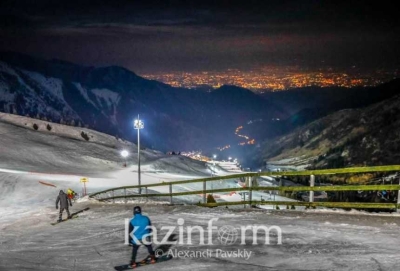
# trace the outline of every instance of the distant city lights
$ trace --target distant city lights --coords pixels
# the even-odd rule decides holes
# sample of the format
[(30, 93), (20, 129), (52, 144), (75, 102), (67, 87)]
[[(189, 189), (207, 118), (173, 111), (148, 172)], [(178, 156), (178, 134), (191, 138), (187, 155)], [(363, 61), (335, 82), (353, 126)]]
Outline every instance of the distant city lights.
[(390, 80), (400, 75), (398, 70), (392, 70), (385, 71), (379, 70), (366, 72), (361, 71), (354, 67), (350, 67), (346, 69), (335, 69), (331, 67), (325, 67), (317, 69), (313, 71), (307, 70), (303, 70), (297, 66), (290, 66), (288, 67), (267, 67), (249, 70), (228, 69), (224, 71), (214, 72), (207, 72), (203, 71), (197, 72), (182, 72), (155, 74), (142, 74), (145, 78), (161, 81), (172, 86), (177, 87), (194, 88), (200, 86), (209, 86), (213, 88), (217, 88), (223, 85), (234, 85), (250, 89), (256, 92), (262, 92), (266, 90), (285, 90), (295, 88), (312, 86), (327, 87), (337, 86), (344, 87), (374, 86)]

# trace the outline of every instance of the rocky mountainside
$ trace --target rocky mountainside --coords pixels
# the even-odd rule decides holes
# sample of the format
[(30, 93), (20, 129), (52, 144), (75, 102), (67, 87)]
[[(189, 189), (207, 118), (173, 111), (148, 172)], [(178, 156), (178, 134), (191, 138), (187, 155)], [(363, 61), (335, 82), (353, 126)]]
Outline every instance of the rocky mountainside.
[(310, 168), (332, 168), (348, 166), (379, 165), (400, 164), (400, 94), (391, 98), (361, 109), (349, 109), (336, 112), (299, 128), (287, 135), (274, 140), (269, 140), (262, 145), (261, 160), (266, 161), (270, 164), (276, 163), (286, 165), (302, 166), (306, 165)]
[(390, 98), (400, 93), (400, 79), (396, 79), (376, 86), (347, 88), (343, 87), (308, 87), (291, 89), (286, 91), (271, 92), (267, 92), (261, 95), (270, 100), (290, 113), (291, 117), (286, 120), (286, 126), (291, 128), (301, 126), (310, 122), (328, 115), (339, 110), (353, 108), (361, 108)]
[(286, 91), (265, 92), (261, 95), (269, 100), (272, 100), (286, 110), (292, 115), (306, 110), (315, 109), (320, 112), (330, 112), (348, 108), (357, 108), (364, 107), (369, 105), (389, 98), (400, 93), (400, 79), (393, 79), (393, 80), (376, 86), (348, 88), (344, 87), (318, 87), (316, 86), (290, 89)]

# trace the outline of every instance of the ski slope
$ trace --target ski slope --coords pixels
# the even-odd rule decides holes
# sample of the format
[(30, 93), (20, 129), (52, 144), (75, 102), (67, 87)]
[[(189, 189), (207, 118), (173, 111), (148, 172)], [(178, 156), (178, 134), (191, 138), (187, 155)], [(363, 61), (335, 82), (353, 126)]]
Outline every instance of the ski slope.
[[(131, 143), (108, 135), (84, 128), (67, 126), (15, 115), (0, 113), (0, 222), (13, 219), (3, 214), (14, 213), (14, 217), (20, 214), (25, 214), (34, 208), (53, 206), (55, 198), (60, 190), (72, 189), (82, 194), (82, 187), (81, 178), (88, 178), (87, 189), (89, 193), (120, 186), (137, 185), (137, 146)], [(145, 149), (141, 153), (141, 160), (142, 184), (184, 180), (209, 176), (209, 171), (203, 163), (180, 156), (169, 156), (157, 151)], [(125, 161), (120, 155), (121, 150), (128, 150), (130, 154), (126, 161), (127, 167), (123, 166)], [(84, 140), (80, 135), (82, 131), (89, 135), (90, 141)], [(47, 123), (52, 126), (51, 132), (46, 129)], [(37, 131), (33, 129), (33, 124), (40, 126)], [(53, 186), (42, 185), (39, 181), (53, 185)]]
[[(173, 245), (170, 249), (183, 255), (164, 263), (142, 267), (141, 270), (231, 270), (235, 269), (254, 270), (360, 270), (364, 271), (387, 270), (397, 270), (400, 263), (399, 244), (400, 216), (395, 214), (387, 215), (374, 215), (357, 212), (344, 212), (323, 210), (295, 211), (288, 210), (276, 211), (235, 207), (225, 208), (221, 207), (209, 209), (186, 205), (170, 206), (160, 201), (132, 201), (116, 203), (102, 203), (86, 198), (78, 200), (71, 208), (71, 213), (90, 208), (79, 214), (78, 218), (53, 226), (49, 224), (58, 218), (58, 212), (55, 208), (55, 200), (60, 189), (73, 188), (77, 193), (81, 191), (80, 177), (89, 178), (88, 191), (93, 192), (113, 187), (137, 184), (136, 145), (89, 129), (53, 124), (51, 132), (45, 129), (47, 122), (6, 114), (0, 115), (0, 270), (68, 270), (81, 271), (94, 270), (113, 270), (113, 266), (128, 263), (131, 248), (124, 244), (125, 219), (131, 218), (133, 206), (140, 204), (157, 229), (167, 226), (174, 227), (177, 233), (178, 221), (184, 221), (183, 237), (187, 242), (188, 234), (187, 226), (208, 227), (210, 219), (218, 219), (214, 223), (217, 228), (212, 229), (213, 243), (208, 245), (200, 244), (200, 231), (192, 231), (191, 236), (193, 242)], [(180, 156), (171, 156), (152, 150), (142, 150), (142, 183), (153, 183), (173, 181), (210, 176), (212, 171), (203, 163)], [(225, 225), (235, 229), (255, 225), (279, 226), (282, 231), (282, 244), (278, 244), (278, 236), (275, 231), (269, 235), (260, 231), (256, 236), (262, 240), (269, 236), (270, 244), (253, 245), (254, 237), (246, 235), (245, 244), (227, 245), (217, 241), (221, 230)], [(249, 257), (224, 257), (215, 254), (217, 250), (226, 252), (239, 250), (250, 253)], [(185, 257), (187, 251), (213, 252), (206, 257)], [(234, 201), (241, 200), (241, 195), (234, 193), (230, 195), (220, 195), (219, 200)], [(119, 155), (123, 148), (131, 153), (127, 167), (122, 166), (125, 161)], [(91, 136), (87, 143), (79, 134), (83, 130)], [(223, 175), (232, 173), (216, 168), (213, 173)], [(33, 121), (39, 125), (39, 131), (31, 129)], [(147, 256), (142, 248), (139, 252), (139, 258)], [(183, 185), (180, 189), (190, 190), (196, 188)], [(274, 184), (274, 180), (266, 179), (268, 185)], [(258, 199), (263, 195), (255, 193), (253, 198)], [(42, 185), (39, 181), (51, 184), (55, 186)], [(160, 231), (160, 237), (165, 236), (165, 232)], [(239, 185), (233, 181), (231, 185)]]
[[(174, 245), (170, 248), (173, 253), (180, 252), (184, 255), (167, 262), (143, 267), (140, 270), (220, 270), (224, 271), (237, 270), (324, 270), (363, 271), (398, 270), (399, 260), (398, 246), (400, 239), (398, 234), (400, 222), (398, 216), (372, 216), (359, 213), (346, 214), (342, 213), (323, 213), (292, 211), (271, 211), (248, 209), (243, 210), (219, 208), (207, 209), (191, 206), (174, 206), (142, 204), (143, 212), (151, 217), (154, 227), (160, 229), (164, 226), (177, 227), (178, 219), (184, 219), (184, 226), (200, 226), (207, 229), (209, 219), (217, 218), (214, 224), (217, 228), (212, 231), (213, 243), (209, 245), (200, 245), (200, 231), (194, 231), (191, 235), (192, 244), (185, 243)], [(49, 223), (57, 218), (57, 213), (54, 207), (34, 208), (31, 214), (8, 225), (1, 224), (0, 247), (0, 270), (113, 270), (113, 266), (127, 263), (130, 257), (131, 247), (124, 244), (124, 221), (132, 216), (132, 208), (135, 204), (105, 204), (82, 202), (74, 205), (71, 211), (77, 211), (89, 207), (88, 211), (81, 213), (78, 218), (53, 226)], [(252, 236), (246, 236), (246, 244), (225, 245), (218, 242), (218, 230), (225, 226), (236, 228), (249, 225), (279, 226), (282, 230), (282, 244), (278, 244), (277, 235), (273, 232), (270, 236), (269, 244), (252, 245)], [(249, 257), (224, 257), (217, 255), (216, 250), (227, 251), (247, 251)], [(187, 251), (198, 252), (212, 251), (202, 257), (190, 257), (184, 256)], [(140, 248), (138, 258), (146, 257), (146, 249)], [(265, 235), (261, 231), (257, 236), (260, 241), (265, 240)], [(167, 234), (160, 231), (159, 240)], [(184, 230), (185, 241), (189, 233)]]

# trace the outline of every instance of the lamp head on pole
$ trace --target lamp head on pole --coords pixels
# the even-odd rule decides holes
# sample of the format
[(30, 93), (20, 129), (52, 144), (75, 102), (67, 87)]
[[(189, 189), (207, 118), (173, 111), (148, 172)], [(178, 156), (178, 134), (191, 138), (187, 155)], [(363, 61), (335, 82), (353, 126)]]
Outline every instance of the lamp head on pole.
[(125, 158), (129, 155), (129, 152), (125, 150), (122, 150), (121, 152), (121, 156)]
[(142, 129), (144, 128), (144, 124), (143, 121), (138, 118), (139, 119), (135, 119), (134, 122), (134, 129)]

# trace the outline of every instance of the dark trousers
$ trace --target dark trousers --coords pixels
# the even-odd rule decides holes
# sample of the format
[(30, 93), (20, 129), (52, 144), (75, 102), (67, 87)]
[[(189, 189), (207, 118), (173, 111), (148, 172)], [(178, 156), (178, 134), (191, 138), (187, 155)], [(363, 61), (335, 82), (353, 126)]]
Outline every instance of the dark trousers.
[[(133, 244), (132, 249), (132, 254), (131, 259), (132, 263), (136, 261), (137, 252), (140, 246), (141, 245), (137, 245)], [(155, 254), (154, 252), (151, 244), (147, 245), (145, 245), (148, 251), (149, 255), (154, 256)]]
[(65, 209), (67, 213), (68, 217), (70, 217), (70, 213), (68, 208), (60, 208), (59, 215), (59, 220), (62, 220), (62, 214), (64, 210)]

